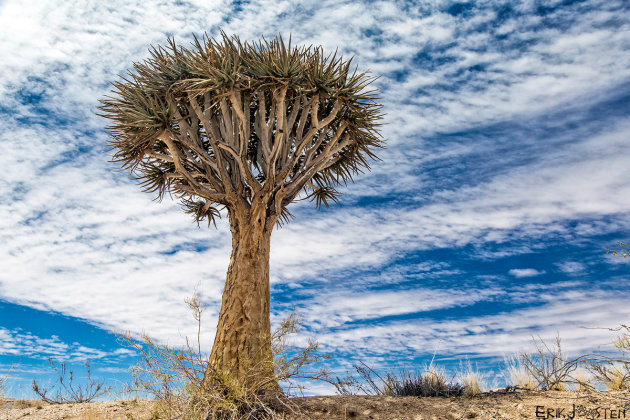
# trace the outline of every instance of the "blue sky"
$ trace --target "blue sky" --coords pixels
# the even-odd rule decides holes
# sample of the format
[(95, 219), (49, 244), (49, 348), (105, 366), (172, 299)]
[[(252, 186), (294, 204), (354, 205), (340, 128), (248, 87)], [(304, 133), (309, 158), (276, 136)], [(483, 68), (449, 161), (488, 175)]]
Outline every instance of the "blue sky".
[[(113, 332), (147, 333), (164, 343), (179, 344), (196, 329), (184, 302), (197, 288), (206, 307), (202, 340), (209, 345), (213, 337), (230, 250), (229, 228), (223, 218), (216, 229), (198, 228), (174, 201), (156, 202), (107, 159), (105, 121), (95, 115), (97, 102), (134, 63), (147, 57), (147, 46), (163, 43), (169, 35), (184, 44), (205, 30), (213, 37), (221, 30), (248, 40), (291, 34), (294, 43), (322, 45), (327, 52), (336, 49), (381, 77), (377, 82), (386, 115), (381, 133), (389, 145), (373, 168), (345, 189), (340, 204), (318, 212), (309, 201), (293, 204), (294, 221), (273, 234), (271, 263), (272, 321), (276, 323), (295, 307), (302, 313), (303, 329), (297, 344), (313, 335), (333, 358), (330, 367), (340, 373), (361, 359), (378, 368), (425, 364), (437, 348), (438, 359), (448, 366), (466, 358), (476, 361), (492, 381), (499, 378), (503, 355), (530, 348), (532, 334), (548, 339), (560, 334), (567, 352), (588, 352), (611, 342), (611, 333), (581, 327), (610, 327), (630, 322), (628, 261), (604, 255), (606, 249), (630, 238), (630, 5), (623, 1), (422, 2), (325, 0), (317, 3), (296, 0), (52, 2), (0, 1), (0, 148), (0, 357), (0, 374), (10, 371), (10, 393), (28, 396), (30, 380), (50, 378), (47, 357), (77, 365), (89, 358), (96, 376), (115, 382), (123, 380), (135, 356), (117, 343)], [(326, 385), (313, 385), (310, 394), (332, 392)]]

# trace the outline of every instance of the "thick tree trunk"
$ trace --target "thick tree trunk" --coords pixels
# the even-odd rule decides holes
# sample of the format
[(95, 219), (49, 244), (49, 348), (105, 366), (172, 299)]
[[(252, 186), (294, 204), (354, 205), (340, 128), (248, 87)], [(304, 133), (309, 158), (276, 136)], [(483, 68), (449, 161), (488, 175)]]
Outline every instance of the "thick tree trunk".
[(273, 372), (270, 333), (270, 309), (269, 264), (271, 230), (266, 227), (266, 209), (252, 209), (245, 214), (230, 213), (230, 224), (232, 236), (232, 252), (226, 280), (216, 334), (210, 358), (210, 368), (229, 373), (244, 384), (270, 377)]

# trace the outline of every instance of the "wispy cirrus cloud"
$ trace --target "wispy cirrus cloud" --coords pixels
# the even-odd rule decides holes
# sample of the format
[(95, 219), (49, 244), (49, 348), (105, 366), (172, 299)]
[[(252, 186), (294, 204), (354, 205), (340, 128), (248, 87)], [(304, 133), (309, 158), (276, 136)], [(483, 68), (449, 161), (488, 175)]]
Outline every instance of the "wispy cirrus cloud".
[[(616, 298), (614, 293), (599, 292), (591, 293), (581, 287), (571, 290), (552, 290), (534, 295), (536, 305), (503, 313), (478, 316), (469, 316), (446, 320), (427, 318), (394, 320), (386, 324), (348, 325), (318, 335), (320, 343), (327, 349), (341, 349), (356, 360), (395, 353), (402, 359), (422, 355), (431, 355), (439, 342), (439, 354), (443, 357), (456, 355), (474, 357), (500, 357), (522, 350), (531, 350), (533, 337), (539, 337), (548, 341), (561, 332), (564, 350), (571, 354), (581, 354), (598, 346), (612, 350), (611, 342), (616, 334), (605, 328), (616, 327), (625, 315), (622, 303), (623, 298)], [(387, 349), (387, 351), (373, 351), (376, 349)]]
[(417, 288), (409, 290), (355, 291), (314, 298), (312, 302), (307, 302), (306, 308), (306, 315), (314, 321), (313, 327), (319, 329), (338, 327), (346, 323), (363, 322), (386, 317), (391, 317), (452, 308), (459, 306), (469, 306), (485, 300), (493, 300), (506, 292), (497, 289), (471, 290), (446, 290)]
[(79, 343), (66, 343), (54, 334), (47, 338), (16, 330), (11, 330), (0, 327), (0, 355), (8, 355), (44, 359), (51, 358), (58, 362), (91, 360), (133, 355), (135, 354), (131, 350), (123, 349), (118, 349), (111, 351), (105, 351), (84, 346)]

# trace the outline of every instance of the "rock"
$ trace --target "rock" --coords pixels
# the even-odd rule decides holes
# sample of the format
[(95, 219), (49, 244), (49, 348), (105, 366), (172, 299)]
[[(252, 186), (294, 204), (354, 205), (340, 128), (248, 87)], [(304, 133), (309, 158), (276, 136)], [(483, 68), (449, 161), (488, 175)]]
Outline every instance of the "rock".
[(350, 406), (346, 406), (345, 411), (346, 416), (349, 417), (356, 417), (358, 416), (358, 412), (356, 408)]

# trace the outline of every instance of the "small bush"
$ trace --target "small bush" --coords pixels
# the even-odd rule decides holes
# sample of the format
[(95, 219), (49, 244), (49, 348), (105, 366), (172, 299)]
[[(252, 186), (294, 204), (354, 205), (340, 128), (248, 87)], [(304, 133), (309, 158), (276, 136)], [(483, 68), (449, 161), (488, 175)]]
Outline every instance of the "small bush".
[(289, 389), (300, 388), (295, 379), (325, 379), (326, 372), (304, 372), (305, 367), (322, 359), (316, 353), (318, 343), (312, 342), (304, 349), (298, 350), (288, 347), (286, 340), (287, 335), (297, 332), (300, 319), (294, 314), (290, 315), (271, 336), (273, 366), (271, 370), (264, 367), (264, 371), (274, 371), (273, 377), (266, 378), (256, 374), (261, 371), (261, 366), (250, 366), (251, 378), (240, 382), (228, 373), (212, 369), (208, 362), (208, 356), (201, 351), (200, 341), (202, 307), (196, 294), (188, 303), (198, 326), (197, 340), (193, 346), (187, 338), (184, 348), (175, 348), (155, 343), (149, 336), (144, 335), (141, 340), (135, 340), (127, 334), (121, 337), (125, 344), (137, 350), (142, 356), (141, 362), (132, 368), (133, 381), (126, 391), (147, 394), (156, 399), (156, 418), (178, 418), (196, 420), (206, 419), (245, 420), (271, 419), (278, 418), (277, 412), (297, 410), (288, 401), (280, 388), (270, 391), (269, 383), (285, 383)]
[(431, 365), (422, 372), (413, 372), (401, 369), (397, 372), (387, 372), (382, 376), (361, 361), (360, 365), (354, 365), (358, 377), (350, 375), (343, 379), (337, 378), (334, 384), (341, 395), (355, 395), (360, 394), (390, 396), (421, 396), (426, 397), (430, 396), (441, 397), (461, 396), (465, 390), (464, 386), (451, 380), (446, 379), (445, 372)]
[(614, 356), (601, 354), (589, 357), (585, 366), (588, 371), (598, 383), (608, 390), (613, 391), (617, 391), (630, 390), (630, 361), (628, 353), (630, 350), (630, 327), (623, 324), (616, 328), (606, 328), (611, 331), (625, 331), (613, 341), (614, 346), (621, 351), (621, 355)]
[(97, 398), (111, 391), (111, 387), (105, 387), (103, 382), (94, 381), (91, 376), (91, 367), (88, 360), (84, 363), (87, 371), (87, 381), (83, 386), (73, 384), (74, 378), (74, 370), (67, 371), (65, 363), (61, 363), (59, 369), (54, 363), (51, 357), (47, 360), (57, 376), (57, 382), (49, 388), (44, 388), (40, 387), (36, 380), (33, 380), (32, 386), (32, 390), (44, 401), (51, 404), (70, 403), (82, 403), (91, 402)]
[(603, 385), (608, 391), (621, 391), (630, 389), (630, 374), (626, 365), (608, 361), (607, 363), (592, 364), (590, 368), (591, 372), (597, 381)]
[[(583, 355), (573, 359), (567, 359), (564, 355), (562, 350), (560, 337), (557, 335), (553, 343), (549, 344), (544, 341), (539, 337), (537, 341), (534, 337), (533, 339), (536, 350), (534, 353), (521, 352), (521, 356), (523, 364), (528, 374), (532, 376), (537, 388), (541, 390), (553, 390), (560, 391), (567, 390), (569, 384), (576, 384), (573, 374), (579, 366), (585, 364), (593, 355)], [(588, 384), (582, 384), (584, 387)]]
[(418, 375), (409, 373), (405, 374), (401, 373), (398, 377), (392, 375), (388, 375), (391, 384), (390, 387), (393, 396), (429, 396), (444, 397), (459, 396), (463, 394), (465, 387), (452, 379), (447, 381), (444, 371), (432, 366), (429, 369)]

